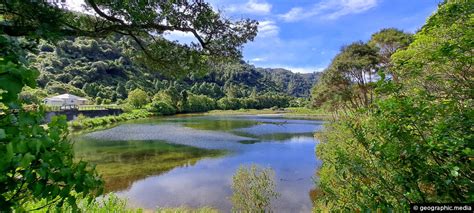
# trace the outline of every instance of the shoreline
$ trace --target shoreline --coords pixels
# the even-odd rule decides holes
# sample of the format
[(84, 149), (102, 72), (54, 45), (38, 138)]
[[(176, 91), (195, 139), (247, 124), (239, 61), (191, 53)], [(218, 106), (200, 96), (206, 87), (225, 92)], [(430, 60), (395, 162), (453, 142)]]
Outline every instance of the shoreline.
[(80, 120), (69, 121), (68, 124), (71, 135), (74, 135), (86, 133), (112, 128), (124, 123), (137, 120), (157, 118), (162, 118), (174, 116), (189, 116), (212, 115), (228, 116), (239, 115), (275, 116), (286, 118), (294, 118), (312, 120), (320, 120), (327, 121), (332, 119), (332, 115), (326, 112), (304, 108), (286, 108), (282, 109), (250, 109), (228, 110), (214, 110), (206, 112), (196, 113), (180, 113), (172, 115), (159, 115), (148, 112), (145, 110), (138, 110), (131, 112), (129, 112), (114, 116), (108, 116), (91, 118), (87, 117)]

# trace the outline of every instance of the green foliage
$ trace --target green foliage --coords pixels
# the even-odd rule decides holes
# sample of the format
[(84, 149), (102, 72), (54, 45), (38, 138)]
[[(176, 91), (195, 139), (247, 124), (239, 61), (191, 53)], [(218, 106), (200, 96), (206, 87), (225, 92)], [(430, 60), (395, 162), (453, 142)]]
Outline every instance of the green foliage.
[(219, 109), (227, 110), (231, 110), (230, 109), (234, 110), (238, 109), (243, 108), (241, 103), (240, 99), (236, 98), (231, 98), (225, 97), (227, 98), (223, 98), (217, 101), (217, 105)]
[(97, 97), (95, 101), (95, 102), (97, 105), (101, 105), (103, 103), (103, 99), (101, 97)]
[(310, 88), (312, 88), (318, 81), (321, 75), (321, 72), (308, 73), (302, 74), (297, 73), (293, 73), (287, 70), (278, 68), (272, 69), (267, 68), (265, 69), (258, 69), (258, 71), (262, 72), (265, 78), (267, 78), (273, 82), (284, 92), (288, 95), (296, 97), (309, 97), (311, 92)]
[(144, 91), (140, 89), (136, 89), (132, 91), (128, 94), (127, 102), (136, 108), (140, 108), (147, 104), (148, 100), (148, 96), (145, 91)]
[(70, 124), (73, 130), (77, 130), (92, 129), (96, 127), (100, 127), (109, 125), (113, 124), (117, 122), (136, 119), (150, 117), (152, 113), (150, 113), (145, 110), (135, 110), (128, 112), (115, 116), (108, 116), (92, 118), (88, 118), (84, 116), (80, 116), (75, 120), (70, 122)]
[[(260, 95), (271, 92), (293, 96), (307, 96), (313, 83), (318, 79), (318, 74), (295, 74), (283, 69), (261, 69), (245, 64), (231, 63), (214, 65), (209, 73), (202, 75), (192, 73), (182, 77), (182, 79), (171, 79), (159, 72), (151, 72), (142, 65), (133, 60), (133, 56), (127, 53), (131, 42), (129, 38), (122, 36), (112, 36), (102, 39), (91, 39), (79, 37), (57, 42), (54, 52), (40, 51), (30, 57), (32, 65), (38, 69), (41, 74), (37, 81), (39, 86), (50, 95), (69, 93), (83, 97), (88, 96), (91, 101), (99, 97), (104, 101), (108, 99), (113, 103), (127, 98), (129, 92), (138, 88), (149, 94), (155, 94), (165, 91), (173, 97), (173, 105), (181, 111), (183, 106), (178, 107), (179, 102), (182, 101), (182, 97), (178, 97), (183, 90), (198, 95), (205, 95), (217, 100), (226, 96), (230, 97), (243, 98)], [(295, 82), (289, 84), (285, 81)]]
[[(376, 48), (379, 56), (380, 64), (379, 66), (384, 69), (389, 69), (390, 64), (391, 60), (391, 56), (399, 49), (405, 49), (413, 40), (413, 36), (410, 34), (394, 28), (388, 28), (380, 30), (379, 32), (373, 34), (368, 44), (373, 47)], [(394, 73), (388, 72), (392, 74)]]
[(414, 37), (414, 41), (408, 47), (393, 54), (390, 63), (394, 66), (391, 70), (399, 79), (381, 79), (377, 84), (378, 99), (371, 106), (352, 112), (326, 127), (325, 131), (317, 136), (322, 140), (317, 149), (318, 156), (323, 162), (318, 183), (323, 195), (318, 199), (317, 205), (331, 208), (356, 210), (377, 209), (384, 211), (395, 210), (405, 211), (411, 203), (448, 203), (452, 202), (469, 203), (474, 201), (472, 194), (474, 183), (474, 176), (472, 172), (472, 157), (473, 125), (474, 117), (472, 57), (472, 39), (474, 23), (472, 17), (474, 6), (468, 1), (446, 1)]
[(226, 110), (249, 109), (262, 109), (275, 107), (279, 108), (283, 108), (288, 107), (291, 99), (290, 97), (281, 94), (275, 93), (267, 93), (253, 97), (245, 98), (235, 98), (225, 97), (217, 101), (217, 107), (220, 109)]
[(375, 80), (376, 66), (379, 62), (377, 53), (375, 49), (364, 43), (360, 42), (355, 42), (348, 46), (342, 48), (341, 52), (333, 59), (330, 66), (324, 73), (320, 82), (316, 86), (313, 91), (313, 105), (318, 107), (328, 103), (330, 108), (341, 107), (346, 109), (364, 107), (368, 106), (373, 100), (373, 83)]
[(19, 100), (24, 103), (29, 104), (34, 104), (32, 103), (38, 104), (42, 103), (43, 99), (47, 97), (47, 96), (46, 92), (40, 89), (35, 89), (28, 87), (24, 87), (19, 95)]
[(123, 83), (119, 83), (117, 86), (116, 91), (115, 91), (117, 95), (117, 98), (124, 99), (128, 96), (126, 89)]
[(157, 211), (159, 213), (217, 213), (220, 212), (216, 209), (209, 207), (192, 208), (186, 207), (180, 207), (176, 208), (158, 208)]
[(256, 96), (255, 98), (256, 102), (252, 102), (257, 104), (253, 107), (248, 106), (247, 108), (251, 108), (260, 109), (275, 107), (280, 108), (284, 108), (289, 106), (289, 102), (291, 98), (287, 96), (276, 93), (264, 93), (266, 94)]
[(206, 112), (212, 110), (216, 108), (216, 104), (215, 100), (204, 95), (198, 95), (190, 94), (187, 99), (186, 104), (184, 108), (184, 112)]
[(398, 50), (406, 48), (412, 40), (412, 35), (403, 32), (393, 28), (385, 29), (373, 34), (371, 39), (368, 44), (361, 42), (355, 42), (348, 46), (342, 48), (340, 53), (333, 59), (329, 67), (324, 71), (320, 80), (313, 88), (312, 95), (312, 103), (313, 107), (322, 108), (333, 111), (343, 110), (348, 111), (363, 107), (367, 107), (374, 101), (374, 92), (375, 82), (382, 77), (378, 73), (383, 75), (388, 74), (396, 81), (398, 75), (391, 71), (390, 57)]
[[(176, 70), (171, 71), (182, 72), (206, 69), (208, 62), (225, 58), (238, 59), (241, 55), (240, 46), (256, 37), (257, 22), (249, 19), (233, 22), (220, 16), (208, 3), (203, 2), (173, 1), (169, 2), (157, 1), (139, 4), (87, 0), (85, 5), (94, 15), (83, 14), (63, 9), (58, 4), (47, 1), (3, 1), (0, 8), (1, 15), (0, 50), (0, 169), (0, 205), (3, 211), (16, 210), (20, 212), (31, 210), (23, 208), (25, 203), (45, 200), (46, 204), (37, 208), (44, 208), (54, 204), (59, 208), (64, 207), (66, 202), (72, 211), (80, 211), (78, 198), (101, 193), (100, 187), (102, 182), (93, 170), (83, 162), (74, 162), (70, 143), (67, 139), (67, 127), (65, 119), (60, 117), (53, 118), (47, 128), (41, 125), (43, 112), (34, 104), (29, 105), (18, 100), (18, 96), (25, 85), (34, 88), (39, 72), (26, 63), (26, 50), (33, 52), (40, 39), (56, 42), (54, 48), (44, 42), (40, 48), (45, 52), (42, 56), (28, 62), (37, 62), (33, 66), (47, 71), (42, 73), (37, 82), (50, 94), (67, 92), (81, 96), (85, 93), (94, 98), (108, 102), (117, 90), (123, 95), (123, 89), (107, 86), (115, 82), (102, 85), (95, 80), (103, 76), (128, 77), (123, 71), (129, 68), (130, 61), (120, 56), (114, 48), (115, 44), (103, 49), (97, 40), (86, 40), (81, 44), (74, 43), (76, 37), (83, 36), (104, 38), (114, 33), (130, 36), (125, 41), (135, 41), (128, 50), (132, 52), (139, 49), (144, 51), (136, 52), (133, 58), (147, 62), (143, 65), (151, 69), (158, 67), (167, 72), (163, 64)], [(199, 44), (185, 45), (165, 40), (161, 36), (165, 31), (175, 31), (190, 32), (199, 40)], [(130, 103), (139, 108), (145, 104), (146, 92), (129, 94)], [(105, 118), (91, 122), (104, 124), (113, 120)], [(83, 69), (75, 69), (83, 66), (89, 59), (97, 59)], [(136, 88), (137, 84), (125, 84), (126, 89)], [(35, 102), (24, 95), (26, 102)], [(58, 56), (68, 60), (57, 60)], [(108, 61), (96, 60), (102, 57)], [(124, 206), (113, 203), (117, 207)]]
[(472, 15), (474, 8), (471, 2), (464, 0), (459, 1), (449, 1), (439, 8), (437, 14), (429, 18), (425, 26), (415, 36), (415, 41), (411, 44), (407, 50), (398, 52), (393, 55), (394, 71), (403, 82), (404, 89), (409, 92), (427, 96), (431, 99), (434, 98), (441, 101), (453, 99), (457, 101), (467, 101), (473, 98), (474, 77), (474, 73), (471, 66), (473, 62), (472, 58), (473, 36), (474, 32), (473, 28), (474, 22)]
[(163, 101), (153, 101), (147, 108), (148, 111), (158, 115), (172, 115), (177, 113), (176, 108), (175, 108), (167, 102)]
[[(131, 48), (130, 52), (139, 49), (144, 51), (135, 52), (136, 58), (147, 60), (150, 69), (159, 68), (163, 71), (167, 71), (166, 68), (178, 68), (176, 72), (193, 70), (193, 68), (202, 69), (209, 57), (215, 60), (226, 58), (239, 59), (241, 55), (241, 46), (247, 42), (253, 40), (257, 32), (257, 22), (250, 19), (245, 19), (234, 21), (224, 18), (212, 8), (210, 4), (203, 1), (153, 1), (146, 4), (136, 4), (128, 2), (117, 3), (106, 1), (97, 1), (87, 0), (85, 5), (92, 16), (62, 9), (59, 4), (41, 1), (21, 1), (3, 2), (1, 10), (4, 20), (0, 23), (4, 34), (11, 36), (28, 36), (35, 39), (44, 38), (55, 40), (69, 36), (105, 37), (113, 33), (124, 35), (130, 35), (133, 39), (135, 48)], [(162, 38), (162, 34), (171, 31), (178, 31), (192, 33), (198, 41), (190, 45), (182, 45), (177, 42), (169, 41)], [(97, 51), (97, 46), (93, 42), (86, 50)], [(109, 52), (107, 56), (114, 56), (113, 52)], [(112, 10), (112, 14), (107, 13)]]
[(175, 87), (169, 87), (168, 89), (158, 92), (153, 98), (152, 102), (156, 102), (155, 103), (159, 102), (163, 102), (174, 108), (176, 112), (178, 110), (178, 106), (181, 101), (182, 103), (182, 98), (178, 91)]
[(289, 101), (289, 107), (309, 107), (310, 105), (310, 100), (307, 98), (294, 98)]
[[(108, 193), (105, 197), (95, 201), (89, 203), (88, 199), (94, 199), (93, 197), (89, 198), (83, 199), (78, 200), (78, 209), (73, 209), (70, 205), (66, 204), (64, 206), (55, 208), (47, 209), (41, 209), (34, 212), (45, 213), (50, 212), (53, 210), (59, 212), (73, 212), (78, 210), (80, 212), (108, 213), (112, 212), (117, 213), (140, 213), (145, 211), (139, 208), (127, 208), (127, 200), (119, 197), (113, 193)], [(162, 213), (215, 213), (220, 212), (213, 208), (208, 207), (192, 208), (185, 207), (171, 208), (164, 208), (158, 207), (155, 212)], [(47, 204), (46, 200), (43, 200), (39, 202), (29, 202), (25, 204), (30, 208), (27, 209), (34, 209), (38, 208)]]
[(191, 92), (195, 94), (201, 95), (205, 95), (215, 99), (217, 99), (221, 98), (225, 95), (220, 87), (215, 83), (212, 83), (204, 82), (200, 84), (198, 83), (194, 84), (190, 89)]
[(102, 182), (94, 171), (84, 161), (73, 162), (72, 144), (67, 140), (67, 125), (64, 117), (54, 117), (47, 127), (42, 126), (43, 112), (39, 106), (31, 103), (35, 101), (28, 98), (23, 102), (18, 97), (24, 86), (35, 87), (35, 79), (38, 75), (37, 70), (29, 69), (21, 62), (25, 52), (21, 51), (22, 44), (13, 39), (0, 35), (0, 88), (1, 92), (0, 125), (0, 205), (3, 210), (8, 211), (15, 210), (20, 211), (31, 210), (24, 207), (24, 202), (31, 201), (47, 200), (47, 206), (52, 205), (62, 206), (66, 201), (73, 209), (77, 208), (76, 199), (92, 194), (99, 193)]
[(279, 195), (275, 190), (274, 171), (269, 168), (260, 168), (253, 164), (249, 169), (242, 166), (238, 169), (233, 177), (232, 187), (233, 193), (231, 200), (233, 204), (233, 211), (238, 212), (271, 212), (271, 201), (277, 198)]
[(106, 213), (110, 212), (119, 213), (137, 213), (144, 212), (140, 209), (133, 209), (127, 208), (127, 201), (123, 199), (119, 198), (114, 194), (110, 193), (103, 198), (98, 201), (94, 201), (90, 202), (88, 201), (94, 199), (94, 197), (91, 197), (80, 199), (76, 202), (78, 203), (77, 209), (74, 207), (66, 203), (66, 204), (60, 207), (53, 208), (47, 209), (41, 208), (39, 207), (43, 206), (47, 204), (47, 200), (42, 200), (38, 202), (30, 202), (26, 203), (29, 209), (35, 209), (40, 208), (37, 212), (45, 213), (50, 212), (54, 210), (58, 212), (72, 212), (76, 211), (83, 212)]

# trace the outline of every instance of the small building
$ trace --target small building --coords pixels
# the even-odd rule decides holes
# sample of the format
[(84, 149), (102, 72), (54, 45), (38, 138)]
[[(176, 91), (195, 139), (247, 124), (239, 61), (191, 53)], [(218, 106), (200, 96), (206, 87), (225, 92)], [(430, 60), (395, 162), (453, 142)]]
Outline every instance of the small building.
[(45, 105), (54, 106), (58, 106), (62, 107), (69, 106), (73, 106), (86, 105), (88, 101), (86, 98), (84, 98), (69, 94), (65, 93), (67, 94), (64, 94), (52, 97), (46, 98), (45, 98), (43, 102)]

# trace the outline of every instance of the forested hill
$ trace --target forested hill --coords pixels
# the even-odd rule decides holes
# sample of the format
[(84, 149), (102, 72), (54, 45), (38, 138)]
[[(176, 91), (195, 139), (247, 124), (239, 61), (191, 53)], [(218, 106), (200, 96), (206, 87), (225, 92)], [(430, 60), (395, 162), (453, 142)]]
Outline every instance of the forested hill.
[(310, 96), (310, 90), (307, 88), (312, 88), (317, 81), (320, 77), (322, 73), (320, 72), (306, 73), (302, 74), (298, 73), (294, 73), (288, 70), (280, 68), (257, 68), (258, 71), (264, 73), (264, 75), (268, 75), (272, 81), (276, 82), (277, 85), (280, 85), (287, 94), (298, 97), (306, 97)]
[(70, 93), (95, 99), (99, 97), (107, 102), (114, 102), (127, 97), (128, 92), (136, 88), (140, 88), (151, 94), (172, 86), (180, 90), (187, 90), (195, 94), (202, 94), (217, 99), (225, 96), (238, 98), (249, 96), (253, 93), (262, 94), (270, 92), (284, 94), (295, 97), (308, 97), (312, 86), (320, 76), (316, 74), (296, 74), (284, 69), (268, 69), (256, 68), (243, 62), (239, 64), (228, 64), (219, 66), (204, 75), (190, 74), (179, 80), (168, 78), (158, 72), (149, 72), (141, 66), (132, 62), (133, 53), (128, 46), (129, 42), (125, 37), (116, 37), (100, 40), (81, 38), (70, 38), (53, 45), (44, 43), (39, 46), (39, 53), (29, 56), (31, 65), (39, 70), (41, 74), (38, 80), (38, 84), (47, 94)]

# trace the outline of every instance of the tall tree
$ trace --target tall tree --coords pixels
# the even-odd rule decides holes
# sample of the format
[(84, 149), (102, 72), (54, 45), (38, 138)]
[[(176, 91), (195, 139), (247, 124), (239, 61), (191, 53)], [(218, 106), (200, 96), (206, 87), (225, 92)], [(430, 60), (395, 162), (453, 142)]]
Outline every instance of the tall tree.
[(391, 57), (396, 51), (400, 49), (405, 49), (412, 41), (414, 37), (410, 34), (404, 32), (395, 28), (387, 28), (379, 31), (379, 32), (372, 34), (370, 41), (367, 43), (371, 46), (376, 48), (378, 52), (380, 59), (379, 68), (381, 68), (387, 73), (391, 75), (397, 81), (397, 76), (392, 72), (390, 72)]
[(474, 133), (472, 128), (474, 119), (473, 84), (474, 75), (472, 55), (474, 22), (472, 18), (474, 6), (469, 0), (449, 0), (441, 4), (438, 10), (414, 37), (414, 41), (407, 48), (392, 55), (393, 71), (399, 77), (398, 81), (382, 78), (379, 82), (378, 92), (382, 93), (373, 105), (351, 115), (343, 117), (327, 126), (325, 131), (319, 135), (322, 142), (317, 147), (318, 156), (323, 162), (320, 172), (319, 188), (323, 191), (317, 206), (356, 210), (375, 209), (386, 211), (407, 211), (410, 203), (447, 203), (451, 202), (472, 203), (474, 199), (472, 195), (474, 184), (474, 174), (472, 170)]
[[(355, 108), (367, 106), (372, 103), (373, 97), (373, 87), (376, 80), (376, 66), (379, 62), (379, 58), (375, 49), (368, 45), (362, 42), (355, 42), (341, 49), (341, 51), (332, 61), (329, 68), (325, 72), (321, 80), (313, 91), (313, 100), (317, 102), (315, 105), (320, 105), (324, 102), (330, 100), (334, 103), (341, 102), (340, 106), (348, 106), (345, 102), (349, 102), (351, 108)], [(334, 94), (323, 94), (328, 92)]]
[[(143, 50), (135, 57), (146, 64), (150, 69), (177, 75), (195, 70), (205, 71), (210, 59), (223, 58), (239, 58), (241, 54), (240, 46), (256, 37), (258, 23), (253, 20), (245, 19), (237, 21), (233, 21), (224, 18), (218, 13), (213, 10), (210, 4), (200, 0), (178, 1), (144, 0), (129, 2), (125, 2), (110, 0), (86, 0), (85, 14), (62, 9), (68, 5), (59, 5), (45, 1), (5, 1), (1, 1), (0, 12), (4, 20), (0, 22), (2, 32), (10, 36), (27, 36), (33, 38), (59, 39), (65, 36), (105, 37), (112, 34), (117, 34), (129, 36), (134, 41), (137, 48)], [(167, 40), (161, 36), (165, 33), (175, 31), (189, 33), (195, 37), (196, 41), (189, 45)]]
[[(30, 210), (21, 206), (28, 200), (38, 201), (43, 199), (47, 201), (47, 207), (53, 204), (61, 205), (66, 201), (72, 206), (76, 206), (76, 197), (84, 197), (94, 192), (101, 182), (95, 173), (83, 162), (74, 162), (71, 146), (67, 139), (67, 127), (64, 120), (58, 119), (51, 123), (47, 129), (41, 126), (42, 114), (37, 105), (25, 105), (18, 99), (18, 95), (24, 86), (34, 87), (38, 72), (28, 67), (24, 59), (27, 51), (34, 51), (39, 39), (56, 42), (68, 36), (84, 36), (97, 38), (117, 34), (127, 36), (135, 42), (136, 49), (142, 50), (135, 53), (136, 59), (141, 61), (150, 68), (171, 72), (184, 73), (194, 70), (206, 70), (205, 66), (214, 59), (229, 58), (237, 58), (241, 57), (240, 46), (256, 37), (257, 22), (252, 20), (231, 21), (222, 17), (219, 13), (215, 12), (209, 4), (199, 0), (191, 1), (173, 1), (149, 0), (127, 1), (103, 0), (86, 0), (86, 13), (68, 11), (50, 1), (18, 1), (0, 0), (0, 170), (0, 206), (2, 210), (10, 211), (15, 209), (19, 211)], [(174, 31), (190, 33), (198, 40), (189, 46), (166, 40), (161, 36), (166, 32)]]

